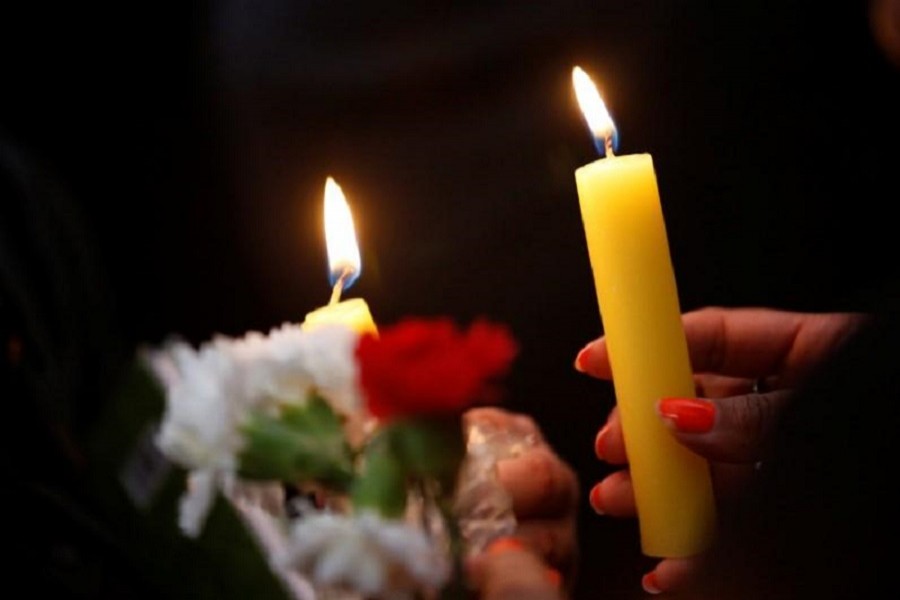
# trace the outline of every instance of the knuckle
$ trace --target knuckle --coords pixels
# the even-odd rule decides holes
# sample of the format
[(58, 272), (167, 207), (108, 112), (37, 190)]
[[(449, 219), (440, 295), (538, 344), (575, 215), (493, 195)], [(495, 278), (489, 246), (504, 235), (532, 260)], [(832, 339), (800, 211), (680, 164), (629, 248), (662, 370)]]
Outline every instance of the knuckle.
[(574, 533), (571, 527), (557, 524), (544, 526), (537, 529), (534, 535), (534, 548), (543, 559), (550, 564), (557, 567), (566, 567), (570, 564), (574, 551)]
[(558, 463), (553, 456), (547, 452), (541, 451), (537, 451), (530, 454), (529, 459), (529, 468), (534, 485), (538, 489), (542, 496), (552, 496), (560, 485), (560, 476), (558, 470)]
[(735, 425), (749, 442), (757, 442), (765, 439), (772, 428), (775, 412), (774, 399), (772, 394), (760, 393), (751, 393), (737, 398), (733, 417)]
[(514, 421), (515, 424), (520, 431), (524, 433), (540, 433), (540, 428), (531, 416), (519, 414), (515, 416)]
[(558, 551), (559, 537), (552, 527), (546, 526), (536, 527), (530, 532), (529, 540), (536, 552), (546, 560), (553, 563)]
[(493, 407), (475, 407), (467, 410), (463, 416), (463, 421), (466, 426), (471, 426), (479, 424), (489, 424), (498, 425), (509, 419), (508, 414), (501, 409)]
[(755, 439), (758, 435), (761, 428), (762, 410), (760, 407), (760, 394), (753, 393), (737, 397), (735, 404), (735, 409), (733, 415), (734, 423), (738, 430), (748, 437)]
[(578, 480), (574, 471), (551, 451), (543, 449), (530, 453), (529, 470), (535, 488), (540, 496), (553, 506), (566, 507), (577, 501)]

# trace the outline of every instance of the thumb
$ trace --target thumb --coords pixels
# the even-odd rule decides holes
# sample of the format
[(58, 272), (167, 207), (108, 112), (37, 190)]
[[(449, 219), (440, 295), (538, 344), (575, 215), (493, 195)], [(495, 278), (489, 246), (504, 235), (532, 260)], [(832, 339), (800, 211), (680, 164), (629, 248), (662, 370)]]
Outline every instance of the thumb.
[(657, 409), (661, 418), (681, 443), (698, 454), (710, 460), (729, 463), (753, 463), (761, 458), (768, 440), (777, 423), (779, 414), (791, 395), (788, 389), (764, 393), (752, 393), (712, 400), (693, 398), (664, 398), (658, 402)]

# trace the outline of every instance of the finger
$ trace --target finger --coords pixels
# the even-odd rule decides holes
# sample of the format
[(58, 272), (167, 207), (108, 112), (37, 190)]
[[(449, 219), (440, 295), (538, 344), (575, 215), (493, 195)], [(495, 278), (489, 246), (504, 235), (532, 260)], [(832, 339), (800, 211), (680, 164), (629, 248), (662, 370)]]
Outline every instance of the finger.
[(636, 517), (636, 509), (632, 481), (629, 471), (623, 470), (611, 474), (593, 487), (589, 496), (589, 502), (594, 511), (599, 514), (617, 517)]
[(733, 463), (753, 463), (761, 458), (766, 443), (777, 422), (778, 415), (789, 398), (789, 391), (777, 391), (763, 394), (754, 393), (713, 400), (690, 398), (666, 398), (659, 401), (657, 408), (660, 416), (679, 441), (692, 450), (710, 460)]
[(467, 572), (470, 582), (478, 592), (478, 597), (483, 600), (557, 600), (561, 598), (558, 574), (543, 564), (535, 554), (526, 550), (521, 543), (505, 538), (491, 546), (482, 554), (467, 562)]
[(692, 558), (674, 558), (664, 559), (650, 572), (644, 575), (641, 582), (644, 590), (650, 594), (673, 593), (685, 590), (698, 580), (700, 569), (700, 558), (690, 557)]
[(614, 407), (609, 414), (606, 424), (601, 428), (596, 437), (594, 446), (596, 456), (600, 459), (611, 464), (619, 465), (627, 463), (627, 457), (624, 439), (618, 407)]
[(752, 392), (757, 380), (753, 379), (726, 376), (715, 374), (706, 373), (704, 374), (698, 374), (694, 376), (696, 395), (703, 398), (720, 398), (748, 393)]
[(580, 350), (575, 359), (575, 369), (580, 372), (588, 374), (599, 379), (612, 380), (612, 374), (605, 337), (601, 337), (590, 342)]
[[(825, 354), (838, 346), (862, 324), (865, 316), (852, 313), (799, 313), (760, 308), (732, 309), (711, 307), (685, 313), (682, 318), (693, 370), (746, 378), (766, 377), (775, 374), (785, 374), (791, 376), (784, 383), (789, 386), (819, 363)], [(613, 379), (605, 336), (589, 343), (577, 354), (575, 365), (577, 370), (602, 379)]]
[(506, 431), (521, 437), (528, 437), (533, 439), (538, 443), (543, 442), (541, 430), (534, 420), (529, 416), (493, 407), (479, 407), (467, 410), (463, 416), (463, 426), (467, 431), (473, 427), (477, 426), (491, 430)]
[(574, 471), (553, 452), (548, 446), (538, 446), (530, 449), (521, 455), (516, 457), (499, 461), (497, 465), (497, 478), (510, 495), (514, 512), (518, 518), (560, 517), (573, 513), (577, 505), (578, 481)]
[(515, 534), (549, 564), (566, 573), (576, 563), (577, 547), (577, 535), (575, 527), (575, 519), (574, 518), (552, 519), (531, 519), (520, 521)]
[[(689, 349), (692, 366), (695, 372), (710, 372), (746, 377), (751, 377), (778, 372), (780, 362), (784, 360), (801, 328), (805, 316), (801, 314), (765, 309), (727, 309), (711, 307), (685, 313), (682, 320)], [(587, 344), (578, 354), (575, 361), (576, 369), (602, 379), (613, 379), (606, 338), (603, 336)]]
[(864, 318), (860, 315), (831, 313), (827, 314), (800, 313), (758, 308), (735, 309), (706, 308), (683, 314), (683, 323), (690, 353), (690, 358), (694, 372), (707, 372), (738, 377), (753, 378), (783, 373), (791, 376), (785, 384), (791, 384), (821, 361), (824, 354), (837, 346), (857, 328)]

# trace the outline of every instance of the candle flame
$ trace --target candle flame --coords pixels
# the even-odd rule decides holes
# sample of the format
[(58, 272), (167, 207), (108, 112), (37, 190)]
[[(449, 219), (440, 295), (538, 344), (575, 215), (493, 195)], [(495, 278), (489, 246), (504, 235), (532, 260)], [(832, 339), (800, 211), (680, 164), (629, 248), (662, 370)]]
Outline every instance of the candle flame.
[(361, 262), (352, 215), (345, 197), (340, 187), (333, 178), (328, 177), (325, 185), (324, 206), (324, 218), (326, 243), (329, 266), (330, 283), (335, 286), (340, 280), (342, 289), (348, 289), (358, 277), (361, 269)]
[(618, 133), (614, 123), (594, 83), (584, 70), (577, 66), (573, 68), (572, 77), (577, 100), (593, 137), (596, 146), (601, 155), (605, 155), (608, 150), (615, 150), (618, 146)]

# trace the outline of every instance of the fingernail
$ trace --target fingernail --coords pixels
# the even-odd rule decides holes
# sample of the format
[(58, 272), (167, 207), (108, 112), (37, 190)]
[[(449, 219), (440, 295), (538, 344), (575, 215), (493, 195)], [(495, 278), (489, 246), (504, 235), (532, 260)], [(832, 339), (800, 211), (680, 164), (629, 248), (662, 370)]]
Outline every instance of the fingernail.
[(603, 509), (602, 501), (600, 495), (600, 483), (592, 488), (589, 495), (589, 503), (592, 508), (596, 514), (600, 515), (604, 515), (605, 513)]
[(608, 433), (608, 425), (604, 425), (598, 433), (595, 439), (595, 453), (597, 457), (601, 460), (605, 460), (606, 440)]
[(545, 576), (550, 583), (555, 587), (559, 588), (562, 583), (562, 577), (559, 571), (553, 568), (548, 567), (545, 571)]
[(693, 398), (662, 398), (658, 404), (658, 412), (662, 418), (673, 425), (679, 432), (688, 433), (706, 433), (712, 429), (715, 419), (715, 405), (709, 401)]
[(659, 588), (655, 571), (651, 571), (643, 576), (641, 582), (642, 587), (647, 594), (657, 595), (662, 593), (662, 590)]
[(574, 367), (578, 372), (585, 373), (587, 369), (587, 361), (590, 354), (592, 343), (588, 343), (579, 351), (577, 355), (574, 363)]
[(508, 551), (518, 551), (524, 549), (524, 544), (516, 538), (508, 537), (501, 537), (491, 542), (485, 550), (487, 554), (492, 555), (501, 554)]

